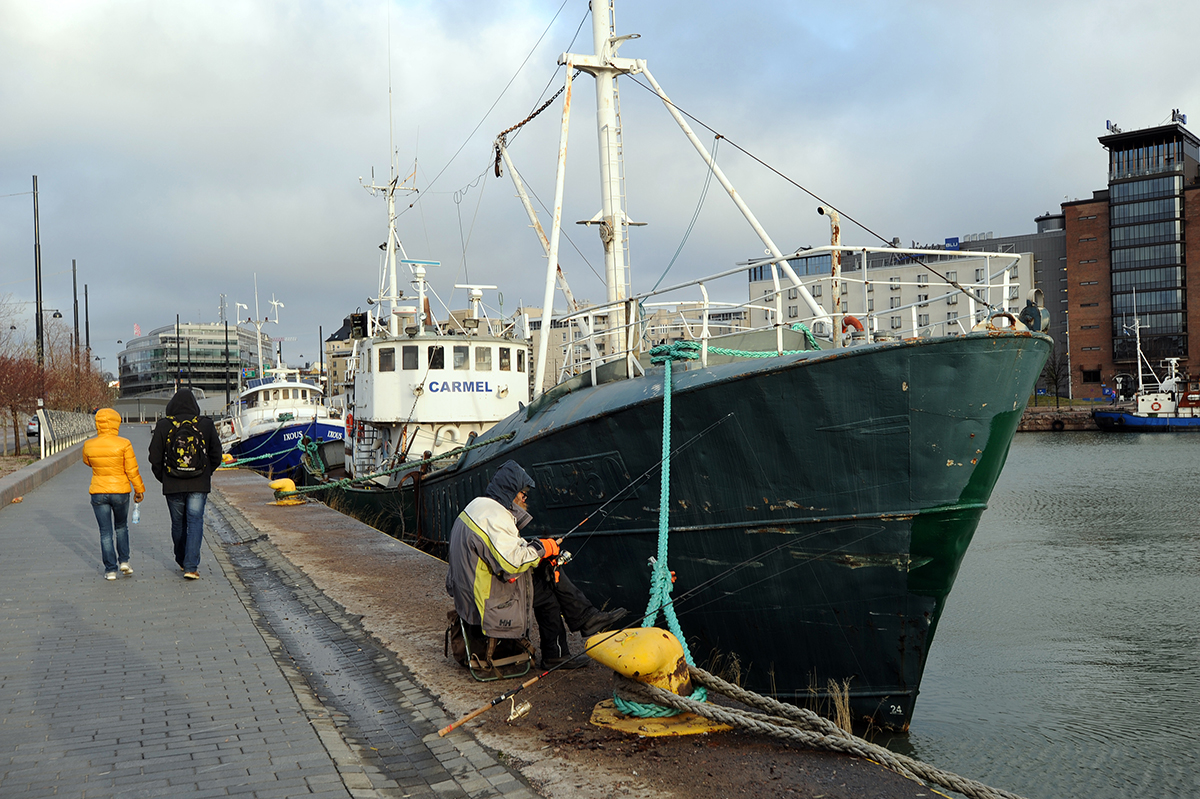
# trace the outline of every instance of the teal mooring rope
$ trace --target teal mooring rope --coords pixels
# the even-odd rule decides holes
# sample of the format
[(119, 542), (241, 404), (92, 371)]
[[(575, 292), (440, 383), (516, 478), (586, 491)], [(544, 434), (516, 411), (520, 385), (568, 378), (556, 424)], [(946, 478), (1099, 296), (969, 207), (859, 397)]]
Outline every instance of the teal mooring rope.
[[(670, 486), (672, 367), (673, 360), (698, 360), (698, 346), (695, 342), (684, 341), (655, 347), (650, 352), (652, 364), (664, 364), (664, 376), (661, 481), (658, 540), (657, 551), (651, 578), (650, 597), (642, 624), (646, 627), (652, 627), (661, 611), (669, 629), (681, 643), (687, 664), (695, 665), (670, 597), (673, 586), (668, 559)], [(653, 704), (647, 704), (628, 701), (614, 693), (614, 702), (618, 710), (628, 716), (645, 717), (667, 717), (677, 715), (682, 711)], [(690, 698), (702, 702), (707, 700), (707, 690), (702, 686), (697, 686)]]
[[(695, 664), (670, 598), (673, 583), (668, 561), (671, 441), (670, 437), (672, 386), (672, 364), (674, 360), (698, 360), (701, 345), (694, 341), (680, 341), (654, 347), (650, 352), (652, 364), (663, 364), (664, 371), (662, 449), (659, 524), (657, 552), (651, 579), (650, 597), (643, 621), (643, 627), (652, 627), (661, 611), (671, 633), (680, 641), (687, 662), (691, 667)], [(713, 354), (749, 358), (760, 358), (799, 354), (820, 349), (809, 327), (797, 322), (791, 329), (804, 333), (806, 349), (797, 351), (744, 351), (710, 346), (707, 351)], [(614, 692), (614, 702), (618, 710), (628, 716), (645, 717), (667, 717), (676, 715), (683, 711), (658, 705), (638, 703), (623, 699)], [(690, 698), (700, 702), (707, 701), (707, 688), (697, 685)]]

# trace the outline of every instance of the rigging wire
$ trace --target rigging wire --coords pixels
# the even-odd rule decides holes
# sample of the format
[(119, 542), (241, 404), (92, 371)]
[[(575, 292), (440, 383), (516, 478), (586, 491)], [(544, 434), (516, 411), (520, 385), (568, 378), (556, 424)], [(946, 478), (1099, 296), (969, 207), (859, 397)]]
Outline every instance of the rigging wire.
[[(714, 172), (714, 167), (708, 166), (704, 183), (697, 206), (676, 251), (660, 277), (651, 290), (651, 292), (656, 290), (680, 255), (686, 244), (692, 232), (704, 205)], [(721, 137), (720, 135), (715, 135), (711, 157), (715, 166), (717, 151)]]
[(486, 187), (486, 183), (481, 187), (478, 195), (477, 204), (471, 222), (470, 228), (464, 239), (461, 212), (461, 203), (469, 191), (476, 186), (481, 184), (486, 175), (486, 171), (479, 175), (471, 182), (453, 193), (453, 200), (456, 206), (462, 253), (459, 270), (465, 277), (466, 283), (470, 282), (467, 264), (467, 246), (474, 229), (482, 199), (483, 191)]
[[(628, 75), (629, 80), (669, 105), (717, 137), (726, 141), (737, 150), (752, 160), (811, 197), (823, 205), (838, 211), (839, 215), (889, 246), (893, 246), (892, 242), (850, 214), (843, 211), (817, 194), (725, 136), (672, 101), (659, 95), (655, 90), (632, 75)], [(924, 261), (919, 256), (908, 256), (917, 264), (928, 269), (942, 280), (990, 309), (995, 310), (995, 305), (984, 300)]]
[[(524, 68), (544, 38), (550, 30), (565, 6), (571, 0), (564, 0), (547, 26), (539, 37), (521, 64), (484, 115), (459, 147), (426, 188), (427, 192), (446, 171), (482, 126)], [(418, 203), (423, 195), (419, 193), (416, 198), (405, 208), (396, 215), (401, 216)]]

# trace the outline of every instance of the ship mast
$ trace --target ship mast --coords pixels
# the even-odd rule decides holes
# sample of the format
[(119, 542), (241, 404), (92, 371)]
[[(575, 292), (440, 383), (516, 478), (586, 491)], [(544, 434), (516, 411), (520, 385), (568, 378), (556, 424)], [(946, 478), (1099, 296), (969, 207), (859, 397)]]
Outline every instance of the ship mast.
[[(618, 115), (619, 98), (617, 76), (631, 69), (616, 67), (614, 57), (619, 46), (632, 36), (616, 37), (613, 0), (592, 0), (593, 37), (594, 53), (597, 65), (590, 68), (576, 60), (576, 66), (588, 71), (595, 77), (601, 200), (599, 232), (604, 247), (607, 302), (611, 305), (628, 297), (626, 252), (625, 246), (628, 229), (622, 188), (621, 133)], [(608, 327), (616, 333), (609, 336), (609, 355), (623, 350), (624, 326), (619, 307), (610, 307), (609, 317), (617, 321)]]

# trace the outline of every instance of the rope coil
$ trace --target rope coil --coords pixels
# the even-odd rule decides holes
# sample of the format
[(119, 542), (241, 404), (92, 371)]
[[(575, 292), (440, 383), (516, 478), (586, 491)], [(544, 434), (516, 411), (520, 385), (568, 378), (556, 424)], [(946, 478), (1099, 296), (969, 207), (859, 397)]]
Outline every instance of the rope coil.
[(691, 664), (689, 670), (692, 682), (763, 712), (748, 711), (716, 705), (690, 697), (682, 697), (663, 689), (615, 674), (614, 696), (624, 695), (626, 702), (660, 704), (738, 728), (791, 741), (812, 749), (844, 753), (874, 761), (904, 776), (950, 789), (973, 799), (1023, 799), (1017, 794), (989, 786), (892, 751), (853, 735), (812, 711), (759, 695), (727, 682)]

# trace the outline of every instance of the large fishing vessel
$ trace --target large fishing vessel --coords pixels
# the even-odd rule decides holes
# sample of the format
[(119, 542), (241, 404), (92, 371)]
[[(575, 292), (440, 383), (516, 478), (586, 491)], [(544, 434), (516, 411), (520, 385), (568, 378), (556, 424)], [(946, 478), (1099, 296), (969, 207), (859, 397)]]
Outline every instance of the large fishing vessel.
[[(593, 54), (564, 54), (565, 80), (554, 219), (546, 236), (511, 164), (504, 137), (497, 142), (497, 161), (506, 164), (539, 234), (548, 265), (531, 399), (495, 421), (477, 418), (471, 447), (442, 450), (454, 457), (403, 471), (436, 445), (404, 443), (403, 424), (419, 417), (410, 410), (449, 382), (431, 363), (435, 344), (472, 346), (470, 334), (419, 341), (429, 315), (395, 309), (361, 340), (354, 381), (354, 435), (346, 439), (358, 486), (327, 488), (322, 497), (408, 538), (435, 547), (446, 544), (454, 518), (509, 458), (520, 462), (536, 481), (527, 536), (568, 536), (573, 578), (594, 600), (636, 609), (646, 603), (659, 542), (660, 497), (665, 496), (676, 614), (701, 664), (736, 661), (746, 687), (798, 703), (821, 701), (829, 681), (848, 682), (852, 713), (883, 728), (906, 729), (931, 643), (961, 561), (1006, 458), (1016, 427), (1051, 347), (1044, 310), (1033, 297), (1018, 319), (1003, 306), (1012, 255), (983, 254), (989, 265), (985, 284), (966, 288), (950, 278), (945, 291), (963, 296), (969, 325), (940, 335), (927, 323), (881, 333), (873, 312), (859, 320), (819, 305), (808, 288), (819, 282), (835, 299), (843, 282), (869, 290), (865, 269), (858, 278), (840, 271), (842, 253), (885, 251), (912, 259), (943, 257), (946, 252), (844, 246), (833, 209), (830, 246), (786, 254), (776, 246), (650, 73), (645, 61), (619, 57), (611, 3), (593, 2)], [(636, 73), (653, 88), (763, 242), (769, 255), (708, 277), (630, 297), (627, 279), (627, 228), (616, 95), (617, 77)], [(573, 81), (577, 70), (596, 78), (603, 207), (593, 220), (604, 246), (608, 297), (594, 308), (575, 305), (558, 265), (563, 183)], [(388, 434), (364, 432), (386, 416), (378, 403), (380, 354), (395, 345), (415, 347), (410, 391), (398, 393)], [(727, 280), (745, 281), (748, 268), (769, 276), (774, 289), (744, 302), (718, 303), (709, 298)], [(551, 325), (574, 327), (564, 347), (564, 379), (544, 392)], [(669, 384), (646, 350), (664, 338), (691, 341)], [(667, 301), (688, 304), (675, 333), (647, 322), (647, 309)], [(518, 319), (485, 340), (488, 348), (524, 345), (525, 325)], [(660, 492), (662, 424), (670, 396), (668, 491)], [(802, 280), (789, 262), (826, 255), (829, 272)], [(765, 319), (765, 326), (715, 335), (714, 319)], [(555, 285), (564, 290), (570, 313), (551, 318)], [(784, 294), (806, 310), (801, 319), (784, 319)], [(374, 447), (376, 460), (360, 462), (359, 445)], [(1006, 281), (999, 305), (992, 290), (997, 275)], [(509, 400), (524, 391), (514, 379), (506, 383)], [(495, 402), (500, 388), (484, 379)]]

